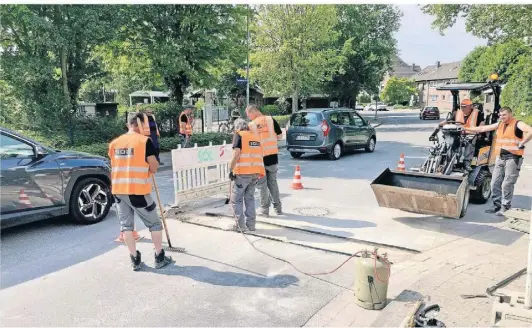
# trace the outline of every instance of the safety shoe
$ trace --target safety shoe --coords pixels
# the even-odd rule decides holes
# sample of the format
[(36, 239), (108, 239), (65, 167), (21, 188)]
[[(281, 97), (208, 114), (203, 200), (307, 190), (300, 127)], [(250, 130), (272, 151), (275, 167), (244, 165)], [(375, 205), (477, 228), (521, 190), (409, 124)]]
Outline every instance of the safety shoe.
[(498, 212), (502, 209), (500, 208), (502, 207), (494, 206), (491, 208), (486, 210), (485, 213), (493, 214)]
[(233, 224), (228, 227), (229, 232), (230, 231), (241, 232), (245, 232), (249, 229), (248, 228), (244, 226), (239, 228), (239, 225), (235, 224)]
[(254, 226), (246, 226), (246, 230), (249, 231), (256, 231), (256, 227)]
[(503, 206), (496, 214), (499, 216), (504, 216), (504, 213), (510, 209), (508, 208)]
[(277, 215), (283, 215), (283, 213), (282, 209), (276, 209), (275, 211)]
[(269, 217), (269, 212), (267, 211), (259, 211), (259, 214), (258, 212), (257, 216), (267, 218)]
[(136, 254), (137, 252), (136, 256), (134, 256), (130, 254), (130, 257), (132, 264), (133, 271), (139, 271), (141, 268), (141, 254), (137, 249)]
[(167, 265), (171, 263), (173, 261), (171, 257), (167, 256), (165, 256), (165, 252), (164, 250), (160, 250), (162, 251), (157, 255), (156, 253), (155, 258), (155, 267), (158, 269), (162, 268)]

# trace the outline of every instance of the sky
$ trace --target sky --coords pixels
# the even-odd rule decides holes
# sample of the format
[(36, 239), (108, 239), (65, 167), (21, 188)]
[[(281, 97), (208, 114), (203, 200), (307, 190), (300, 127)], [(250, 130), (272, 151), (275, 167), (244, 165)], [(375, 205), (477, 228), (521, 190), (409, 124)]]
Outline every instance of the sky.
[(431, 24), (433, 20), (433, 16), (425, 14), (421, 11), (420, 6), (403, 4), (398, 6), (403, 12), (400, 29), (396, 34), (396, 38), (398, 42), (399, 57), (409, 65), (414, 63), (424, 68), (429, 65), (434, 65), (438, 60), (442, 63), (452, 62), (461, 60), (476, 46), (481, 45), (485, 45), (486, 41), (478, 38), (466, 32), (465, 25), (465, 20), (460, 18), (453, 27), (446, 30), (444, 36), (441, 36), (437, 30), (432, 29)]

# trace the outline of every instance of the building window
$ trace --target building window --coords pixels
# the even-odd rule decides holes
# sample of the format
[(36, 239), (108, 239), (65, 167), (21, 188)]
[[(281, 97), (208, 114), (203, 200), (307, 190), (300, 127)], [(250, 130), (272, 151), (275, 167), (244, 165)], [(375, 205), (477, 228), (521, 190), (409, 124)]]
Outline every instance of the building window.
[(434, 102), (438, 101), (438, 95), (431, 95), (431, 101)]
[(432, 88), (436, 88), (436, 81), (430, 81), (429, 83), (429, 87)]
[(445, 101), (446, 97), (445, 95), (442, 95), (442, 101)]
[(485, 99), (485, 103), (491, 103), (493, 102), (493, 98), (494, 98), (492, 94), (487, 94)]

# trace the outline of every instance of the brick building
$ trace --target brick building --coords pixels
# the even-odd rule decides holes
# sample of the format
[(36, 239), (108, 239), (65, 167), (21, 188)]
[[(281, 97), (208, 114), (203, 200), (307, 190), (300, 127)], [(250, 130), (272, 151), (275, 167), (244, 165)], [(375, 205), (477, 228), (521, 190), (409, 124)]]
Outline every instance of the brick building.
[[(441, 109), (452, 110), (452, 94), (448, 91), (438, 91), (436, 88), (447, 83), (458, 83), (458, 75), (461, 62), (441, 63), (438, 61), (435, 65), (431, 65), (425, 68), (414, 76), (413, 78), (417, 84), (418, 92), (418, 106), (435, 106)], [(461, 91), (459, 95), (460, 99), (469, 98), (469, 92), (465, 91)]]

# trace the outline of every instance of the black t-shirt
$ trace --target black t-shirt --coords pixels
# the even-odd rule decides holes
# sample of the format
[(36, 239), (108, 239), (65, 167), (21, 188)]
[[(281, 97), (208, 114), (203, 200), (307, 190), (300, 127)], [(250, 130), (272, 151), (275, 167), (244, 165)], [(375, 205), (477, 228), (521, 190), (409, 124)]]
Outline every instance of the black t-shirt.
[[(480, 125), (484, 120), (484, 113), (480, 111), (479, 110), (477, 118), (477, 122), (476, 126), (480, 126)], [(458, 111), (454, 111), (456, 112), (452, 113), (451, 120), (455, 121), (456, 119), (456, 115)], [(467, 117), (464, 112), (464, 121), (467, 122), (468, 117), (469, 119), (469, 114)]]
[(156, 150), (154, 145), (151, 139), (149, 138), (148, 137), (146, 144), (146, 152), (145, 156), (146, 160), (147, 163), (147, 158), (150, 156), (156, 156)]
[[(265, 166), (269, 166), (278, 164), (278, 157), (277, 153), (272, 155), (264, 156), (263, 160)], [(241, 138), (239, 134), (235, 133), (234, 137), (233, 138), (233, 148), (237, 148), (242, 149), (242, 142)], [(273, 119), (274, 129), (276, 135), (281, 135), (282, 133), (280, 126), (276, 120), (272, 118)]]

